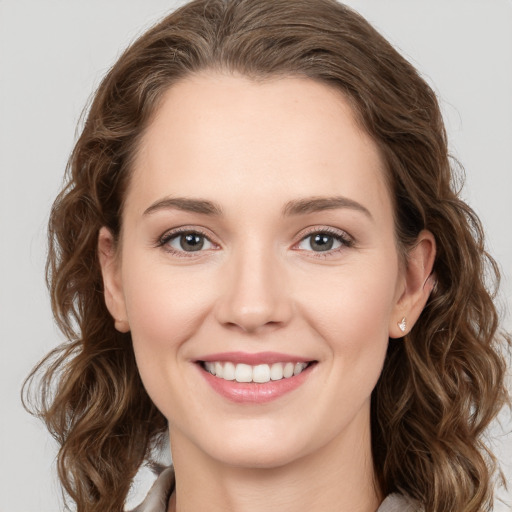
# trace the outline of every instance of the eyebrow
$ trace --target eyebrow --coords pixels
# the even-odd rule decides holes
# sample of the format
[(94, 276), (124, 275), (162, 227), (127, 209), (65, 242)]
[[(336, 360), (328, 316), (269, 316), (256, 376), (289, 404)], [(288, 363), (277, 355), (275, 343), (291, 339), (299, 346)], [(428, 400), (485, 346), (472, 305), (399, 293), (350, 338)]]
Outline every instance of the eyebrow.
[(144, 211), (144, 215), (150, 214), (160, 210), (175, 209), (195, 213), (218, 216), (222, 215), (222, 210), (219, 205), (211, 201), (202, 199), (180, 198), (175, 198), (169, 197), (157, 201), (150, 206)]
[(288, 202), (283, 209), (283, 215), (286, 216), (300, 215), (318, 212), (326, 210), (330, 210), (346, 208), (361, 212), (371, 219), (373, 218), (369, 210), (361, 204), (351, 199), (340, 196), (334, 196), (332, 197), (314, 197), (295, 200)]
[[(324, 211), (345, 208), (355, 210), (361, 212), (371, 219), (373, 218), (369, 210), (359, 203), (351, 199), (340, 196), (332, 197), (314, 197), (298, 199), (290, 201), (285, 205), (282, 211), (283, 216), (289, 216), (302, 215)], [(157, 201), (150, 206), (144, 211), (144, 216), (161, 210), (174, 209), (194, 213), (217, 216), (223, 216), (222, 208), (217, 203), (204, 199), (196, 199), (181, 197), (168, 197)]]

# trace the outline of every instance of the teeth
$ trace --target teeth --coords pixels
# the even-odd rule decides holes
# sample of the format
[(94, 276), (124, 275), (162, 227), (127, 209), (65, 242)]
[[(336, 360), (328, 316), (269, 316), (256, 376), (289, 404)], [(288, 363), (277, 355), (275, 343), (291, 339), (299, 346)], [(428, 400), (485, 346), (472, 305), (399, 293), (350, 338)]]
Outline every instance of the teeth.
[(286, 378), (292, 377), (294, 369), (295, 365), (294, 364), (289, 362), (284, 366), (283, 375)]
[(260, 364), (262, 365), (255, 366), (252, 370), (252, 381), (259, 383), (265, 383), (270, 381), (271, 377), (271, 372), (270, 368), (268, 364)]
[[(235, 370), (235, 380), (238, 382), (251, 382), (252, 380), (253, 373), (252, 368), (250, 365), (242, 364), (237, 364)], [(219, 364), (221, 363), (217, 363), (215, 364)]]
[(304, 363), (296, 363), (294, 368), (293, 373), (294, 376), (300, 374), (303, 370), (305, 366), (304, 367)]
[(231, 362), (205, 362), (204, 367), (209, 373), (225, 380), (231, 381), (235, 380), (241, 383), (247, 383), (251, 382), (260, 383), (266, 383), (271, 380), (276, 381), (298, 375), (309, 365), (306, 363), (295, 363), (291, 362), (281, 363), (275, 363), (271, 365), (263, 364), (253, 366), (241, 363), (236, 365)]
[(222, 363), (218, 362), (216, 362), (215, 365), (215, 373), (217, 377), (223, 378), (223, 367)]
[[(280, 363), (275, 363), (271, 366), (270, 371), (270, 379), (273, 380), (280, 380), (283, 378), (284, 374), (284, 369), (282, 364)], [(288, 364), (292, 364), (294, 363), (290, 363)]]
[(224, 365), (223, 370), (223, 378), (230, 381), (235, 380), (236, 372), (235, 366), (234, 364), (230, 362), (226, 362)]
[(209, 362), (205, 362), (204, 365), (205, 369), (210, 373), (213, 375), (216, 375), (215, 368), (215, 363)]

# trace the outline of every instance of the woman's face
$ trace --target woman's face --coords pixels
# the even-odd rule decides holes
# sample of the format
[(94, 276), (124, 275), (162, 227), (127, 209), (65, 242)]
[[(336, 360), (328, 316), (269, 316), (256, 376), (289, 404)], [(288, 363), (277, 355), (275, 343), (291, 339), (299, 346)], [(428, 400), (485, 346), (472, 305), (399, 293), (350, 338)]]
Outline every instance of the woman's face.
[(195, 75), (170, 88), (144, 136), (136, 160), (123, 214), (121, 243), (115, 258), (109, 250), (110, 236), (104, 229), (100, 237), (107, 304), (120, 325), (131, 331), (137, 363), (148, 394), (169, 421), (172, 445), (231, 465), (272, 468), (324, 449), (368, 441), (370, 396), (383, 366), (389, 336), (400, 336), (397, 324), (407, 312), (403, 311), (407, 286), (395, 243), (392, 205), (381, 159), (374, 143), (359, 129), (349, 106), (339, 92), (308, 79), (288, 78), (257, 83), (243, 77), (211, 73)]

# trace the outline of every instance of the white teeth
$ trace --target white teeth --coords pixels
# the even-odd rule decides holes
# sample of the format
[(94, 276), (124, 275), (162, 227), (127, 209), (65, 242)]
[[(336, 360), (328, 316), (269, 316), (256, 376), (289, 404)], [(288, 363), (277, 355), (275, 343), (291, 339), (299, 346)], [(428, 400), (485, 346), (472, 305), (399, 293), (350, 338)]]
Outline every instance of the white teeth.
[(235, 380), (238, 382), (250, 382), (252, 381), (253, 373), (252, 367), (250, 365), (242, 364), (238, 364), (236, 365), (235, 374)]
[(304, 363), (296, 363), (293, 372), (294, 376), (300, 374), (304, 369), (307, 365)]
[(236, 365), (231, 362), (218, 362), (205, 362), (204, 365), (205, 370), (214, 375), (225, 380), (231, 381), (235, 380), (241, 383), (247, 383), (251, 382), (260, 383), (266, 383), (271, 380), (276, 381), (298, 375), (309, 365), (303, 362), (297, 363), (290, 362), (282, 363), (275, 363), (271, 365), (263, 364), (253, 366), (241, 363)]
[[(284, 372), (283, 365), (280, 363), (275, 363), (271, 366), (270, 371), (270, 379), (275, 381), (276, 380), (281, 380), (283, 377)], [(288, 363), (291, 364), (293, 363)]]
[(265, 383), (270, 381), (271, 377), (271, 373), (270, 368), (268, 364), (263, 364), (255, 366), (252, 370), (252, 381), (259, 383)]
[(283, 375), (286, 378), (288, 378), (292, 376), (294, 371), (294, 364), (290, 362), (284, 366)]
[(231, 362), (227, 362), (224, 364), (223, 371), (223, 378), (226, 380), (230, 381), (235, 380), (235, 365)]
[(215, 368), (215, 363), (209, 362), (205, 362), (204, 365), (206, 370), (213, 375), (216, 375)]

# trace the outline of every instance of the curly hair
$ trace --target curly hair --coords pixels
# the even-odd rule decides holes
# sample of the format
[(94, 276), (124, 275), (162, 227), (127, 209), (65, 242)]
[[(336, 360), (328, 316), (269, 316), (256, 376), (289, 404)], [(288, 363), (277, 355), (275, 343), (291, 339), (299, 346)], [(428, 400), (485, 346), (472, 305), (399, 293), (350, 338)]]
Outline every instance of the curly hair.
[(421, 230), (426, 229), (434, 234), (438, 250), (434, 266), (436, 286), (416, 325), (404, 339), (390, 342), (382, 374), (372, 395), (371, 414), (372, 446), (375, 474), (382, 494), (399, 492), (421, 501), (426, 512), (479, 512), (492, 509), (496, 459), (482, 441), (486, 428), (509, 398), (504, 383), (506, 366), (502, 350), (510, 341), (508, 334), (500, 332), (494, 299), (499, 279), (498, 266), (485, 250), (482, 226), (473, 211), (458, 196), (442, 118), (436, 96), (414, 68), (362, 16), (333, 0), (195, 0), (178, 9), (144, 34), (125, 51), (100, 84), (68, 164), (66, 185), (53, 204), (50, 220), (47, 277), (54, 314), (59, 327), (70, 341), (55, 349), (31, 373), (24, 389), (30, 398), (35, 376), (42, 376), (36, 399), (31, 402), (32, 411), (41, 417), (60, 445), (58, 471), (64, 490), (77, 505), (77, 512), (121, 511), (135, 473), (159, 445), (168, 425), (145, 391), (137, 371), (130, 335), (118, 333), (104, 303), (102, 278), (97, 254), (98, 232), (105, 225), (118, 237), (124, 198), (138, 145), (166, 89), (184, 77), (206, 69), (240, 73), (256, 81), (283, 75), (307, 77), (335, 88), (348, 99), (362, 127), (380, 148), (393, 196), (397, 243), (405, 258)]

